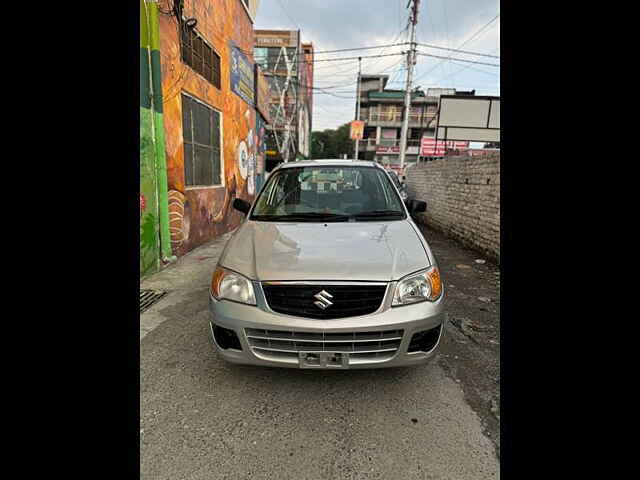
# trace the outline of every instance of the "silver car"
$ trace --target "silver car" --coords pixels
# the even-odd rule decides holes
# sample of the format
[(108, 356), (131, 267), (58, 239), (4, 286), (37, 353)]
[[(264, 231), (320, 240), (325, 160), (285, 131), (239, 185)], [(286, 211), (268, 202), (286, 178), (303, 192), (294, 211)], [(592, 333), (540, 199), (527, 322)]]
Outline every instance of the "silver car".
[(241, 198), (234, 201), (234, 207), (247, 216), (227, 243), (212, 276), (209, 298), (211, 315), (210, 332), (217, 352), (228, 362), (269, 366), (320, 369), (342, 369), (402, 366), (422, 364), (433, 358), (441, 341), (447, 316), (443, 307), (445, 292), (436, 261), (428, 244), (411, 218), (411, 214), (426, 210), (425, 202), (403, 199), (383, 168), (374, 162), (342, 160), (316, 160), (285, 163), (274, 169), (252, 206)]

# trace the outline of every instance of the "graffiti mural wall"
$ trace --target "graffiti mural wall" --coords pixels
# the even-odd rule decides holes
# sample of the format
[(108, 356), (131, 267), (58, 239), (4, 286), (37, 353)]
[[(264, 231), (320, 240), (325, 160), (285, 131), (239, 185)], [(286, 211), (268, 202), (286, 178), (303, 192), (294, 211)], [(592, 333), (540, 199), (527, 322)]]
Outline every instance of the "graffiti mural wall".
[(157, 54), (157, 49), (149, 42), (148, 25), (149, 7), (145, 8), (145, 4), (140, 0), (140, 25), (141, 31), (140, 54), (140, 154), (139, 158), (140, 176), (140, 274), (141, 278), (157, 271), (160, 265), (160, 254), (159, 229), (155, 142), (153, 125), (154, 115), (161, 115), (161, 112), (154, 112), (150, 94), (150, 90), (152, 70), (150, 66), (151, 55)]
[[(205, 45), (209, 46), (219, 58), (220, 89), (183, 62), (180, 40), (185, 26), (177, 21), (175, 16), (164, 14), (160, 16), (160, 27), (165, 138), (169, 195), (169, 218), (172, 250), (175, 255), (181, 255), (204, 243), (237, 227), (243, 216), (232, 208), (233, 198), (242, 198), (252, 202), (255, 194), (256, 137), (256, 113), (252, 98), (253, 90), (247, 88), (249, 80), (253, 85), (253, 80), (244, 77), (253, 71), (252, 49), (253, 29), (252, 20), (240, 0), (221, 0), (214, 2), (185, 0), (182, 14), (184, 18), (197, 20), (195, 31)], [(193, 180), (189, 181), (185, 169), (185, 151), (199, 148), (196, 142), (185, 147), (185, 137), (189, 138), (189, 132), (184, 132), (183, 98), (186, 94), (219, 118), (219, 141), (212, 142), (219, 148), (219, 164), (220, 180), (218, 185), (193, 186)], [(172, 1), (161, 0), (162, 11), (171, 11)], [(197, 136), (199, 125), (192, 125)]]
[(256, 132), (255, 136), (256, 148), (256, 192), (259, 192), (265, 180), (266, 140), (266, 126), (264, 121), (259, 113), (257, 113), (256, 120)]

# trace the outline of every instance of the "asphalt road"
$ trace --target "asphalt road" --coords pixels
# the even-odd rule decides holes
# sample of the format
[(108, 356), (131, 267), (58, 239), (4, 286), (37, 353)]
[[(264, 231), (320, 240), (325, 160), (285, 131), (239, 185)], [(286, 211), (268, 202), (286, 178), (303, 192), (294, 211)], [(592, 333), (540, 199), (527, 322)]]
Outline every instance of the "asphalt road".
[[(499, 479), (499, 463), (496, 453), (496, 421), (491, 422), (487, 398), (495, 398), (488, 382), (472, 380), (489, 364), (496, 364), (495, 351), (481, 347), (487, 336), (474, 339), (468, 324), (466, 329), (451, 324), (441, 356), (425, 366), (397, 369), (337, 371), (311, 371), (234, 366), (226, 363), (214, 353), (208, 331), (207, 291), (213, 266), (224, 242), (218, 241), (193, 251), (172, 266), (142, 283), (141, 288), (164, 288), (171, 292), (141, 316), (140, 367), (140, 419), (141, 473), (142, 479), (335, 479)], [(465, 267), (453, 289), (477, 288), (473, 258), (481, 258), (439, 235), (426, 233), (440, 261), (446, 283), (452, 277), (445, 274), (465, 260)], [(475, 318), (474, 311), (487, 306), (484, 301), (473, 303), (478, 292), (469, 290), (468, 298), (453, 295), (454, 306), (457, 318)], [(480, 266), (492, 275), (489, 264)]]

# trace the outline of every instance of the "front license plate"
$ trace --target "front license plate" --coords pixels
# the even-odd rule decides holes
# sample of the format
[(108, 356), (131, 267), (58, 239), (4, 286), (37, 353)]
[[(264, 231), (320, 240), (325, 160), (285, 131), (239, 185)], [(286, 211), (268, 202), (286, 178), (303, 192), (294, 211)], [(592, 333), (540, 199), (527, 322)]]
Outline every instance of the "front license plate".
[(299, 364), (300, 368), (348, 368), (349, 364), (349, 354), (344, 352), (325, 352), (299, 352)]

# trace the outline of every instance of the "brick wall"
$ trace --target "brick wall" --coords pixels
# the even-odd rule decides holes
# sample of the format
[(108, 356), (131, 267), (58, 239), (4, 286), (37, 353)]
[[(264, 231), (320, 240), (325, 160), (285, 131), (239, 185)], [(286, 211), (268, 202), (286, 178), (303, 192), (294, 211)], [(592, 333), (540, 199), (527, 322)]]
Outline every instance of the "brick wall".
[(453, 156), (412, 166), (406, 170), (406, 181), (409, 197), (427, 201), (427, 211), (418, 215), (419, 222), (441, 231), (469, 247), (477, 250), (498, 262), (500, 258), (500, 157), (499, 152), (485, 155), (473, 157), (465, 156)]

